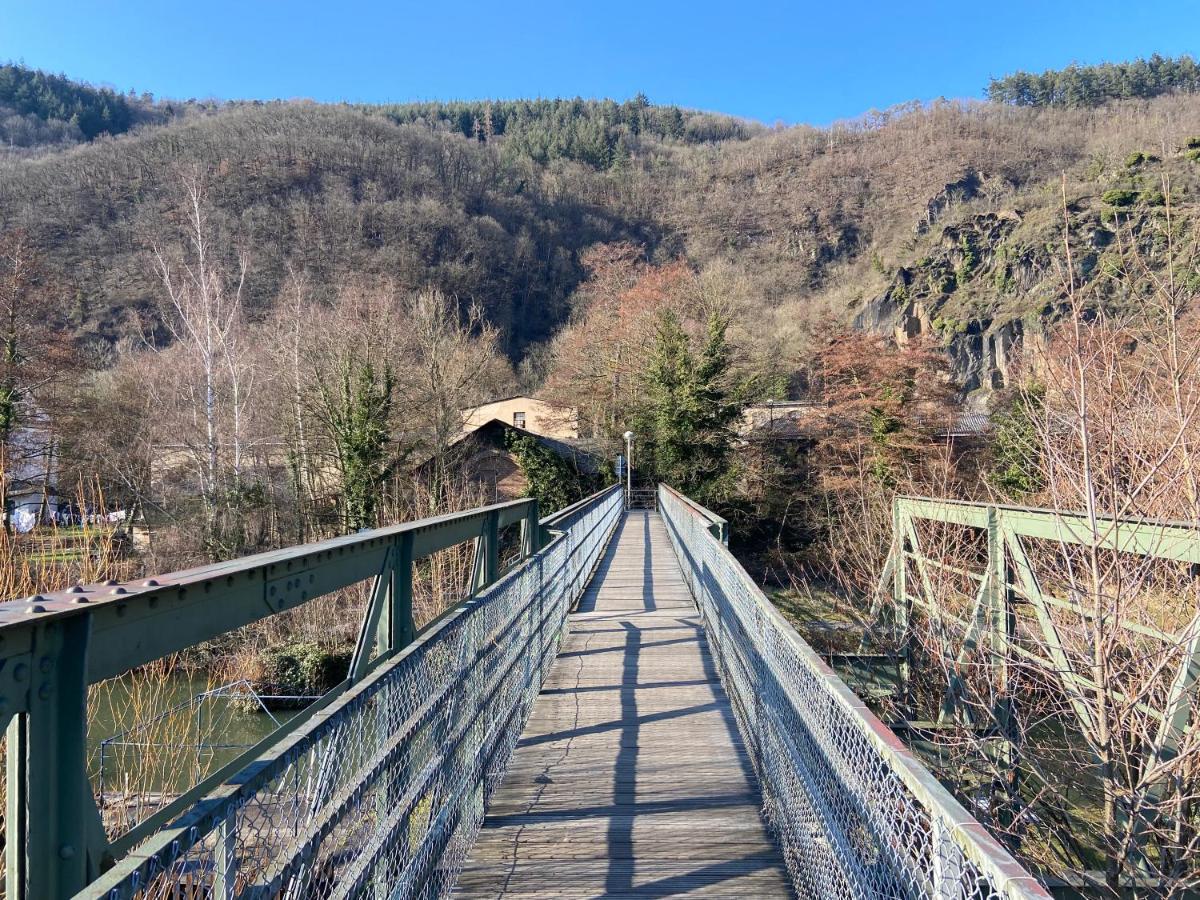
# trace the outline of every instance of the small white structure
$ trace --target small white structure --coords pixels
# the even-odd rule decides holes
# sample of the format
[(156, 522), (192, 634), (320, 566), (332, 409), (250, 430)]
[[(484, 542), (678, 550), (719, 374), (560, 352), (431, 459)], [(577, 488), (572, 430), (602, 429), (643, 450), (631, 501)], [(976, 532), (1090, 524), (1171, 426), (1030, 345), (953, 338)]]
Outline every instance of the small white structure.
[(52, 436), (47, 429), (37, 424), (16, 428), (12, 433), (5, 456), (2, 461), (6, 506), (4, 513), (15, 529), (25, 531), (55, 515), (58, 509), (58, 500), (56, 488), (57, 468), (54, 457)]

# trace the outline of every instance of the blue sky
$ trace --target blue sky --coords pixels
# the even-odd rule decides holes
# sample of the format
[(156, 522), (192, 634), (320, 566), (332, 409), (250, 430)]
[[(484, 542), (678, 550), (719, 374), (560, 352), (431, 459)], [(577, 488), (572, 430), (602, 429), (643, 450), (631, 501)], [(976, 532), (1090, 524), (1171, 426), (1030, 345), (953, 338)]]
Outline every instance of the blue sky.
[(420, 2), (272, 0), (157, 0), (0, 0), (0, 60), (15, 60), (87, 81), (169, 97), (294, 98), (372, 102), (495, 97), (573, 96), (626, 98), (642, 90), (655, 102), (721, 111), (766, 121), (826, 123), (912, 99), (980, 96), (989, 77), (1021, 68), (1036, 70), (1068, 64), (1200, 51), (1200, 11), (1195, 0), (1134, 0), (1083, 2), (1004, 0), (912, 3), (901, 0), (828, 0), (794, 3), (727, 0), (562, 2), (439, 0)]

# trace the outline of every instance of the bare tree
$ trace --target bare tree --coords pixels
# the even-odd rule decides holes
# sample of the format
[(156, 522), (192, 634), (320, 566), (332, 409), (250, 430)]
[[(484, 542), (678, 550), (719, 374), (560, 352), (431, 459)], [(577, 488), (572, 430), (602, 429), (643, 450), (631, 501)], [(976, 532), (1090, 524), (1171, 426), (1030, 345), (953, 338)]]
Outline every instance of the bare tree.
[[(1028, 464), (1037, 468), (1039, 491), (1026, 500), (1048, 509), (1043, 530), (1023, 532), (1015, 525), (999, 529), (1000, 550), (982, 547), (983, 533), (950, 523), (929, 522), (909, 536), (910, 591), (931, 599), (911, 628), (927, 667), (924, 700), (936, 702), (947, 683), (954, 688), (962, 730), (941, 732), (938, 743), (965, 785), (987, 771), (990, 822), (1029, 860), (1048, 870), (1081, 869), (1093, 890), (1106, 895), (1162, 897), (1186, 896), (1200, 887), (1200, 740), (1196, 673), (1200, 658), (1200, 580), (1187, 560), (1200, 554), (1196, 484), (1200, 475), (1200, 330), (1195, 315), (1194, 287), (1177, 273), (1192, 271), (1198, 258), (1195, 234), (1176, 227), (1167, 183), (1164, 214), (1137, 229), (1121, 225), (1120, 265), (1111, 267), (1109, 281), (1082, 286), (1075, 267), (1072, 220), (1065, 203), (1061, 271), (1067, 316), (1032, 360), (1040, 388), (1025, 395), (1025, 412), (1036, 436)], [(1009, 623), (991, 621), (990, 639), (967, 627), (981, 576), (969, 577), (987, 558), (1004, 594)], [(1121, 316), (1108, 312), (1105, 301), (1114, 292), (1123, 297)], [(996, 732), (1006, 736), (1005, 752), (996, 752)]]
[(487, 323), (482, 308), (474, 304), (461, 313), (458, 304), (439, 290), (426, 290), (407, 296), (402, 308), (403, 337), (400, 349), (405, 363), (398, 382), (403, 416), (417, 427), (409, 429), (431, 459), (430, 512), (439, 511), (443, 488), (449, 485), (449, 452), (454, 439), (462, 433), (465, 409), (488, 394), (498, 383), (511, 383), (511, 369), (498, 352), (498, 331)]
[(207, 541), (213, 551), (221, 547), (222, 512), (230, 497), (240, 495), (246, 441), (247, 407), (253, 388), (255, 367), (253, 350), (243, 339), (244, 324), (242, 302), (248, 267), (247, 256), (240, 254), (234, 267), (226, 266), (209, 216), (203, 175), (194, 171), (182, 175), (183, 201), (180, 232), (175, 241), (153, 241), (152, 246), (155, 268), (163, 290), (163, 320), (174, 340), (173, 352), (182, 357), (181, 398), (198, 436), (180, 435), (195, 464), (205, 516)]

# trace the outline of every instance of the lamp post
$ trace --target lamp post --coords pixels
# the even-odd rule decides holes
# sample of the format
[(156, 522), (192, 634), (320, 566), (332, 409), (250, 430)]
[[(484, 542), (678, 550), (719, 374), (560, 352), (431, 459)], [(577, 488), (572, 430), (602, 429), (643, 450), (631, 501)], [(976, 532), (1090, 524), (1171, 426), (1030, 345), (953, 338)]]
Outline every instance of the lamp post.
[(631, 431), (626, 431), (624, 434), (626, 445), (626, 473), (627, 479), (626, 502), (626, 509), (630, 509), (632, 501), (632, 441), (635, 434)]

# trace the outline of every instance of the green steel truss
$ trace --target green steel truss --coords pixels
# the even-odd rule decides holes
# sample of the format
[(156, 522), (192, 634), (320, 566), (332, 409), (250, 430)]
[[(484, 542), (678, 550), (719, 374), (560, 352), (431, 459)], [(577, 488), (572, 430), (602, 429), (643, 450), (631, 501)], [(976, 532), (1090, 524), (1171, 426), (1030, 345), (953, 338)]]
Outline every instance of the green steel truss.
[[(1015, 698), (1009, 691), (1009, 669), (1017, 658), (1039, 667), (1058, 683), (1083, 729), (1091, 726), (1091, 712), (1085, 697), (1097, 686), (1066, 651), (1054, 611), (1064, 611), (1086, 621), (1090, 614), (1075, 598), (1055, 596), (1040, 580), (1029, 557), (1037, 542), (1097, 548), (1200, 567), (1200, 524), (1138, 519), (1098, 519), (1095, 532), (1084, 515), (1051, 510), (898, 496), (893, 505), (893, 538), (867, 620), (872, 623), (859, 650), (864, 659), (880, 636), (888, 636), (897, 653), (900, 707), (912, 714), (911, 682), (916, 609), (932, 624), (956, 626), (962, 641), (950, 671), (936, 724), (960, 723), (994, 733), (999, 740), (1001, 758), (1012, 759), (1017, 751), (1013, 717)], [(1164, 705), (1144, 711), (1159, 723), (1156, 738), (1147, 751), (1150, 763), (1174, 758), (1190, 721), (1200, 675), (1200, 610), (1188, 622), (1175, 632), (1164, 632), (1142, 623), (1124, 620), (1120, 625), (1132, 632), (1182, 649), (1182, 661), (1172, 674)], [(918, 525), (926, 521), (962, 526), (986, 535), (986, 557), (969, 570), (952, 566), (933, 548), (923, 546)], [(989, 661), (995, 700), (990, 724), (973, 722), (964, 699), (964, 669), (969, 659)], [(966, 616), (945, 607), (933, 585), (934, 569), (947, 569), (978, 583)], [(1023, 604), (1032, 611), (1034, 650), (1016, 641), (1017, 606)], [(1162, 782), (1149, 787), (1150, 799), (1162, 794)]]
[[(155, 835), (248, 760), (260, 758), (413, 641), (412, 563), (437, 551), (466, 542), (475, 542), (474, 588), (480, 590), (500, 578), (500, 533), (507, 526), (521, 526), (521, 561), (540, 549), (548, 532), (538, 519), (536, 500), (521, 500), (389, 527), (174, 573), (134, 583), (79, 586), (59, 593), (0, 603), (0, 723), (7, 726), (6, 898), (16, 900), (69, 897), (84, 888), (150, 836)], [(88, 686), (369, 578), (374, 585), (348, 679), (284, 728), (111, 843), (107, 839), (86, 770)]]

